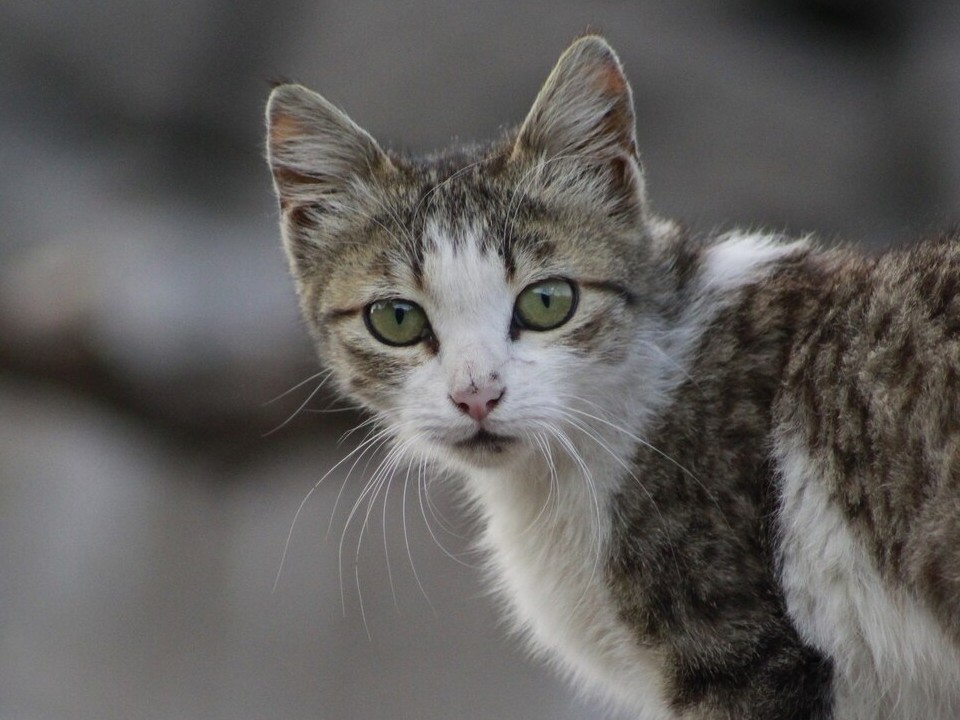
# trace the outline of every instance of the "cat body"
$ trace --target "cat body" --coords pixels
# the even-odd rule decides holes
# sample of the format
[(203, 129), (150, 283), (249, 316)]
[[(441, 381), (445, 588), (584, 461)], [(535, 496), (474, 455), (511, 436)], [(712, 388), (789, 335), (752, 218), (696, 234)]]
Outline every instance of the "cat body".
[(601, 38), (587, 35), (564, 53), (519, 130), (495, 144), (416, 161), (390, 154), (322, 97), (296, 85), (278, 86), (268, 103), (268, 152), (281, 207), (283, 237), (305, 317), (342, 391), (369, 407), (404, 456), (455, 471), (480, 518), (492, 576), (518, 628), (560, 668), (639, 718), (960, 718), (960, 301), (960, 243), (946, 239), (868, 259), (846, 250), (822, 251), (810, 242), (742, 232), (701, 240), (650, 213), (636, 148), (631, 92), (615, 54)]

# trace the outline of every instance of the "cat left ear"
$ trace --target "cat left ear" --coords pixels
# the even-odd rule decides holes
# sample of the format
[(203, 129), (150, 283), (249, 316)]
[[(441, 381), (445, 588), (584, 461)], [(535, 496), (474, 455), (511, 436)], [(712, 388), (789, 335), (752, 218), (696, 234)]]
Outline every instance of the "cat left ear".
[(618, 58), (608, 43), (601, 36), (591, 35), (577, 40), (564, 52), (545, 83), (518, 134), (511, 157), (516, 161), (534, 165), (546, 187), (604, 202), (613, 214), (641, 218), (644, 212), (644, 184), (636, 145), (635, 120), (631, 90)]

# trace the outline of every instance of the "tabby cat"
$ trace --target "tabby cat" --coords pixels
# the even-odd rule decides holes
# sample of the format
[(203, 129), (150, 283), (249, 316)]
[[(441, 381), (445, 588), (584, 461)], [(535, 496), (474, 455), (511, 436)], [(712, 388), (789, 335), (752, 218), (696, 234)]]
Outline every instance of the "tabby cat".
[(781, 236), (739, 232), (699, 240), (651, 213), (636, 145), (632, 93), (617, 56), (601, 36), (577, 39), (562, 55), (521, 126), (499, 142), (412, 160), (387, 151), (331, 103), (299, 85), (275, 87), (268, 104), (268, 154), (281, 210), (282, 235), (304, 315), (341, 391), (370, 409), (401, 451), (456, 471), (480, 515), (493, 576), (522, 631), (571, 676), (638, 718), (960, 718), (960, 241), (947, 237), (873, 257)]

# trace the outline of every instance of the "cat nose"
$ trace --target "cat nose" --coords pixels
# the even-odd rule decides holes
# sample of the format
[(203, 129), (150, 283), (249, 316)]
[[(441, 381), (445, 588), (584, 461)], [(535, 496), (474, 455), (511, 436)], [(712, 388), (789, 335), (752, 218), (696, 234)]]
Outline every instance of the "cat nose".
[(489, 384), (478, 386), (472, 384), (466, 388), (456, 391), (449, 396), (454, 405), (462, 412), (478, 422), (486, 418), (497, 405), (505, 393), (505, 389), (497, 384)]

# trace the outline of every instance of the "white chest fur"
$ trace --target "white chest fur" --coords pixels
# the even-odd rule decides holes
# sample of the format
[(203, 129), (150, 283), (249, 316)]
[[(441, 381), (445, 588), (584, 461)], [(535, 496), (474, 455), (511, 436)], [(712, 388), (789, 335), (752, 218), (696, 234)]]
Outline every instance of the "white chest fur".
[[(477, 473), (469, 481), (483, 508), (487, 523), (484, 542), (490, 552), (495, 578), (517, 625), (530, 638), (533, 649), (546, 655), (590, 690), (597, 690), (612, 705), (628, 709), (644, 720), (674, 717), (665, 706), (659, 659), (655, 649), (642, 647), (619, 617), (604, 577), (610, 537), (609, 515), (605, 509), (610, 491), (585, 478), (581, 467), (571, 461), (555, 460), (556, 476), (551, 488), (549, 465), (540, 457), (510, 471)], [(613, 468), (603, 468), (604, 460), (584, 458), (599, 478), (601, 471), (614, 475)]]
[(908, 720), (953, 720), (960, 717), (960, 654), (947, 642), (931, 614), (905, 592), (894, 592), (883, 581), (863, 546), (827, 492), (817, 466), (798, 439), (789, 434), (781, 439), (777, 448), (783, 480), (781, 518), (783, 533), (782, 575), (789, 612), (805, 640), (835, 660), (835, 712), (838, 720), (893, 718)]

